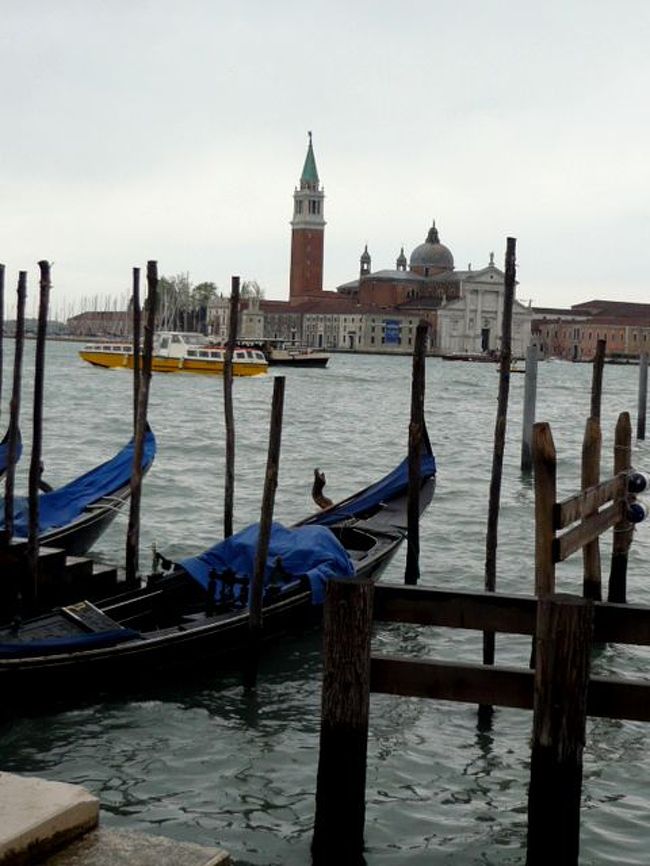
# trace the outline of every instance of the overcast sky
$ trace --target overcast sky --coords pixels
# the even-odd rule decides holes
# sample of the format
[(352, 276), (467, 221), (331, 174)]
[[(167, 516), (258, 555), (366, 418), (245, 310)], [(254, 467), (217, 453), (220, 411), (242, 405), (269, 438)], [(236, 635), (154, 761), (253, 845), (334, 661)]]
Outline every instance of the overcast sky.
[(6, 263), (7, 293), (13, 297), (18, 270), (30, 271), (30, 295), (35, 297), (38, 259), (53, 261), (53, 308), (93, 294), (127, 296), (133, 268), (156, 258), (161, 275), (189, 272), (192, 283), (212, 280), (228, 295), (231, 274), (259, 281), (268, 298), (287, 299), (293, 188), (299, 180), (310, 129), (325, 199), (325, 289), (357, 277), (363, 244), (368, 244), (373, 269), (392, 268), (402, 244), (407, 254), (424, 239), (433, 217), (459, 268), (484, 266), (492, 250), (502, 266), (507, 235), (517, 237), (518, 297), (539, 306), (565, 306), (595, 297), (645, 301), (650, 243), (650, 4), (642, 0), (548, 0), (544, 4), (490, 0), (259, 2), (208, 0), (3, 0), (0, 34), (0, 82), (3, 132), (0, 154), (0, 261)]

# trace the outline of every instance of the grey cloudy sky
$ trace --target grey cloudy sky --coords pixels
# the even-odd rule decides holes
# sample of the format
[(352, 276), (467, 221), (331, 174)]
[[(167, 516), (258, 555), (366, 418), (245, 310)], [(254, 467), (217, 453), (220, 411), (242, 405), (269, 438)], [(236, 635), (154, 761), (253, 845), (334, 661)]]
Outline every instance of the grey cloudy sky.
[(367, 242), (375, 268), (393, 267), (402, 244), (407, 254), (424, 239), (433, 217), (459, 268), (486, 265), (491, 250), (501, 264), (508, 234), (517, 238), (519, 299), (546, 306), (568, 305), (594, 297), (646, 301), (650, 198), (648, 90), (650, 86), (650, 5), (644, 0), (548, 0), (544, 4), (498, 0), (267, 2), (208, 0), (3, 0), (0, 34), (0, 82), (3, 136), (0, 151), (0, 260), (7, 265), (7, 288), (11, 295), (19, 269), (29, 270), (33, 296), (39, 258), (54, 261), (54, 305), (92, 295), (127, 295), (133, 267), (157, 258), (162, 275), (188, 271), (193, 284), (210, 279), (228, 294), (231, 274), (257, 279), (269, 298), (287, 299), (292, 201), (312, 129), (317, 164), (326, 195), (325, 289), (357, 276), (359, 256)]

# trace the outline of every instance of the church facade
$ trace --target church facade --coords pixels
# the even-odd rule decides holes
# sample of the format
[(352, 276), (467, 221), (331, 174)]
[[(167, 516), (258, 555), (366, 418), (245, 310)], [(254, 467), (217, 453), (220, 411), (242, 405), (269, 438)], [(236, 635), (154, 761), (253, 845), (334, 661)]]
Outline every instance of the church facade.
[[(260, 301), (256, 319), (264, 337), (300, 341), (310, 346), (334, 350), (386, 353), (408, 353), (412, 351), (417, 324), (424, 320), (429, 326), (429, 351), (436, 354), (494, 352), (500, 349), (505, 273), (495, 266), (493, 254), (487, 266), (478, 270), (456, 270), (451, 250), (440, 241), (439, 232), (434, 221), (423, 242), (414, 248), (408, 260), (402, 247), (393, 268), (373, 271), (371, 256), (366, 246), (360, 258), (358, 277), (329, 291), (323, 289), (323, 267), (325, 245), (324, 192), (318, 175), (311, 133), (300, 181), (293, 194), (289, 290), (289, 301)], [(512, 353), (523, 356), (530, 341), (532, 310), (514, 300)]]

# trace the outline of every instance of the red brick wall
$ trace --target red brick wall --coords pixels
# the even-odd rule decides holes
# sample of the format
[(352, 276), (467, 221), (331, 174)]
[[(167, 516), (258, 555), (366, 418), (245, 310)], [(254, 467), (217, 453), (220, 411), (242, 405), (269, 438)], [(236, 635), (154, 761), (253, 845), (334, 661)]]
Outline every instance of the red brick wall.
[(293, 229), (291, 247), (290, 288), (290, 299), (313, 295), (322, 292), (323, 282), (323, 264), (324, 230)]
[(410, 284), (405, 286), (403, 282), (392, 282), (384, 280), (374, 280), (371, 278), (366, 278), (361, 281), (359, 289), (359, 301), (362, 305), (365, 304), (372, 306), (391, 307), (398, 305), (404, 302), (408, 299), (408, 293), (411, 288)]

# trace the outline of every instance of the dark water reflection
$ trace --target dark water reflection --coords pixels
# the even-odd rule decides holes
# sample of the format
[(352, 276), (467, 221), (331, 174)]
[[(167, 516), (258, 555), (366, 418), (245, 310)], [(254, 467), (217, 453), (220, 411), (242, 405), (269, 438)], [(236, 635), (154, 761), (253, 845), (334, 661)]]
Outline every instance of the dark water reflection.
[[(104, 825), (144, 830), (230, 849), (239, 864), (297, 866), (308, 862), (316, 775), (320, 702), (320, 636), (313, 631), (290, 638), (264, 655), (257, 691), (243, 691), (238, 670), (185, 672), (182, 676), (143, 683), (119, 695), (98, 695), (0, 723), (0, 767), (83, 784), (100, 797)], [(372, 697), (367, 789), (367, 866), (421, 866), (432, 864), (523, 864), (531, 716), (526, 712), (496, 709), (490, 732), (478, 732), (474, 706), (376, 695)], [(399, 461), (405, 451), (410, 393), (410, 358), (335, 357), (326, 371), (288, 371), (276, 517), (290, 523), (310, 511), (309, 484), (315, 465), (326, 469), (329, 495), (340, 499)], [(440, 466), (436, 496), (421, 524), (423, 584), (475, 590), (483, 586), (485, 530), (497, 384), (493, 366), (452, 364), (428, 361), (426, 419)], [(146, 563), (153, 541), (166, 556), (190, 555), (211, 544), (220, 533), (224, 459), (221, 384), (213, 379), (154, 377), (150, 415), (160, 450), (143, 495), (142, 560)], [(591, 719), (587, 731), (581, 864), (647, 864), (650, 845), (647, 726)], [(48, 345), (45, 436), (47, 477), (55, 484), (109, 456), (129, 435), (129, 376), (90, 369), (76, 360), (74, 345)], [(533, 584), (533, 489), (519, 471), (523, 377), (513, 377), (499, 530), (498, 588), (508, 592), (531, 592)], [(539, 368), (538, 418), (551, 422), (559, 458), (559, 496), (569, 495), (579, 482), (581, 442), (590, 399), (590, 368), (551, 362)], [(239, 527), (258, 518), (265, 466), (272, 377), (236, 383), (237, 451), (236, 518)], [(469, 661), (480, 659), (481, 636), (468, 632), (397, 625), (377, 628), (377, 651)], [(636, 409), (636, 368), (607, 368), (603, 400), (603, 464), (609, 465), (617, 413)], [(608, 646), (593, 654), (596, 673), (647, 677), (649, 652), (632, 647)], [(630, 600), (650, 604), (650, 528), (638, 528), (630, 560)], [(527, 665), (531, 642), (521, 637), (498, 637), (497, 660), (505, 664)], [(123, 559), (125, 522), (120, 522), (97, 544), (96, 555), (110, 562)], [(574, 558), (558, 568), (558, 588), (575, 592), (581, 581), (581, 563)], [(650, 469), (646, 444), (635, 447), (635, 464)], [(402, 579), (403, 551), (387, 575), (388, 580)]]

